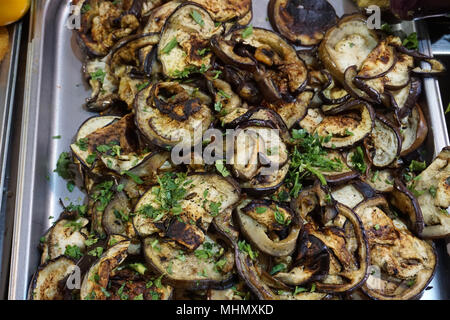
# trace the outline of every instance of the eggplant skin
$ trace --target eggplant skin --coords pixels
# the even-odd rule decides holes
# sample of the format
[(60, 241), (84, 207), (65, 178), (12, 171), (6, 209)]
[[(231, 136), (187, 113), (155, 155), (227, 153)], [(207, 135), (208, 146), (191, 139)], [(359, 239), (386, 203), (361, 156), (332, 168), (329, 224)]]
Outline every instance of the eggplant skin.
[(333, 7), (327, 0), (271, 0), (268, 7), (268, 15), (272, 27), (292, 42), (298, 45), (309, 46), (317, 45), (323, 38), (325, 32), (337, 22), (337, 16)]
[(64, 300), (64, 294), (59, 283), (62, 280), (72, 273), (75, 267), (76, 263), (73, 259), (65, 256), (59, 256), (58, 258), (51, 260), (40, 266), (32, 278), (29, 290), (29, 300)]

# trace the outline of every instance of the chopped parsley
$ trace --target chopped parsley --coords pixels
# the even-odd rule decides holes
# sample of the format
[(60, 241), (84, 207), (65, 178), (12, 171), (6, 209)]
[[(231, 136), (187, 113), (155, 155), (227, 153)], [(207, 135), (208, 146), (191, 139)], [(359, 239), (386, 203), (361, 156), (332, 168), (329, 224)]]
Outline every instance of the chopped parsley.
[(425, 161), (421, 162), (414, 160), (412, 160), (409, 166), (409, 169), (412, 171), (419, 172), (423, 171), (426, 167), (426, 163)]
[(255, 210), (256, 213), (259, 214), (265, 213), (267, 210), (267, 208), (265, 207), (257, 207)]
[(106, 76), (106, 72), (102, 69), (98, 68), (95, 72), (90, 73), (91, 79), (95, 81), (99, 81), (99, 82), (103, 83)]
[(178, 42), (176, 37), (173, 38), (173, 39), (168, 42), (166, 46), (162, 49), (162, 54), (169, 54), (178, 44)]
[(81, 258), (83, 255), (83, 254), (78, 246), (74, 245), (67, 245), (65, 249), (64, 255), (65, 255), (77, 260)]
[(74, 178), (74, 174), (72, 170), (70, 168), (71, 160), (70, 156), (68, 152), (62, 152), (59, 157), (57, 163), (56, 169), (53, 171), (59, 174), (58, 175), (64, 179), (68, 180)]
[(281, 271), (285, 270), (287, 266), (283, 263), (278, 263), (280, 264), (275, 265), (270, 272), (271, 275), (273, 275)]
[(149, 85), (149, 82), (147, 81), (141, 84), (136, 84), (136, 87), (138, 91), (141, 91), (142, 90)]
[(360, 172), (364, 174), (366, 172), (367, 168), (367, 166), (364, 160), (364, 153), (361, 147), (362, 146), (358, 146), (353, 153), (351, 157), (351, 161), (355, 168)]
[(292, 197), (297, 197), (302, 187), (301, 181), (309, 174), (315, 175), (324, 186), (328, 183), (321, 171), (342, 171), (343, 167), (343, 163), (338, 158), (331, 159), (327, 158), (327, 151), (323, 149), (322, 144), (324, 142), (329, 141), (329, 137), (323, 138), (318, 136), (317, 134), (311, 135), (303, 129), (298, 130), (294, 129), (291, 134), (293, 138), (292, 142), (296, 144), (292, 153), (291, 154), (291, 162), (289, 171), (287, 177), (287, 186), (291, 191), (290, 193)]
[(137, 213), (144, 215), (155, 222), (161, 220), (166, 214), (178, 215), (181, 211), (181, 206), (180, 201), (184, 199), (187, 193), (186, 185), (191, 184), (192, 180), (187, 180), (187, 175), (183, 173), (165, 173), (164, 175), (157, 177), (157, 179), (159, 186), (153, 187), (152, 192), (155, 197), (154, 203), (158, 206), (153, 206), (152, 204), (148, 204), (139, 209)]
[(417, 37), (417, 33), (415, 32), (413, 32), (404, 39), (402, 45), (408, 49), (413, 50), (419, 49), (418, 48), (419, 42)]
[(242, 33), (242, 38), (245, 38), (243, 39), (250, 37), (253, 33), (253, 26), (251, 25), (250, 24), (247, 28), (246, 27)]
[(223, 177), (227, 177), (230, 176), (230, 173), (225, 166), (223, 160), (218, 160), (215, 162), (215, 166), (217, 170)]
[(191, 15), (192, 19), (199, 25), (202, 27), (206, 24), (205, 23), (202, 18), (201, 14), (196, 10), (193, 10), (190, 15)]
[(246, 253), (247, 253), (252, 260), (255, 260), (258, 255), (258, 252), (254, 251), (253, 250), (250, 244), (249, 244), (244, 240), (238, 242), (238, 247), (239, 251)]

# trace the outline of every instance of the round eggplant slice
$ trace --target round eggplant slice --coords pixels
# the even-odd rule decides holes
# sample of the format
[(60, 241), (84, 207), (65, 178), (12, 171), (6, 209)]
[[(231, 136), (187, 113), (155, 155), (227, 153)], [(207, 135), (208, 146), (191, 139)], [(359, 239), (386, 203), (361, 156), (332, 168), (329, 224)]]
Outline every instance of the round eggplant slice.
[(317, 127), (315, 131), (320, 137), (330, 137), (329, 139), (325, 139), (322, 145), (327, 148), (348, 148), (361, 141), (369, 134), (371, 133), (374, 126), (374, 122), (375, 118), (373, 109), (370, 105), (362, 101), (354, 100), (338, 108), (333, 109), (333, 115), (327, 115)]
[(450, 204), (450, 150), (446, 146), (436, 158), (415, 180), (410, 187), (414, 189), (418, 193), (417, 200), (423, 215), (425, 226), (420, 237), (433, 239), (438, 238), (444, 238), (450, 236), (450, 217), (448, 211)]
[(392, 70), (387, 73), (384, 77), (385, 84), (385, 88), (392, 90), (398, 90), (408, 85), (410, 81), (410, 71), (414, 65), (414, 60), (411, 56), (404, 54), (398, 54), (397, 61)]
[(231, 162), (233, 166), (233, 172), (235, 176), (241, 180), (250, 181), (259, 174), (271, 175), (287, 163), (288, 159), (288, 151), (286, 145), (283, 141), (279, 131), (274, 123), (268, 121), (258, 120), (250, 120), (239, 125), (234, 136), (234, 150), (229, 150), (232, 154)]
[[(289, 208), (285, 207), (280, 204), (273, 201), (265, 200), (254, 200), (252, 201), (244, 201), (236, 208), (236, 219), (244, 236), (256, 247), (262, 252), (271, 256), (280, 257), (292, 254), (295, 249), (299, 233), (301, 228), (296, 218)], [(284, 237), (279, 237), (281, 232), (288, 235)]]
[[(164, 274), (165, 281), (175, 286), (193, 290), (198, 290), (211, 288), (218, 289), (225, 287), (233, 278), (234, 258), (233, 251), (223, 247), (211, 237), (206, 234), (204, 243), (194, 251), (185, 251), (178, 249), (176, 245), (170, 241), (166, 241), (155, 236), (151, 236), (143, 240), (144, 250), (144, 255), (148, 264), (159, 273)], [(183, 256), (182, 260), (179, 256)]]
[[(236, 204), (240, 197), (240, 191), (239, 187), (235, 181), (229, 178), (225, 178), (216, 174), (200, 173), (195, 173), (184, 179), (179, 177), (171, 176), (174, 181), (181, 186), (179, 192), (184, 189), (185, 197), (179, 201), (180, 213), (176, 215), (169, 214), (166, 209), (161, 212), (154, 213), (155, 209), (159, 209), (161, 200), (159, 194), (161, 187), (153, 187), (145, 193), (137, 203), (134, 211), (136, 215), (133, 219), (133, 223), (136, 230), (141, 237), (145, 237), (157, 233), (162, 233), (175, 240), (180, 244), (192, 249), (198, 247), (203, 241), (203, 230), (207, 230), (214, 217), (219, 215)], [(201, 227), (189, 224), (192, 220)], [(185, 224), (176, 219), (171, 218), (179, 218), (188, 224)]]
[(268, 9), (268, 14), (272, 27), (279, 32), (289, 40), (299, 45), (308, 46), (317, 45), (323, 39), (325, 32), (337, 22), (337, 18), (336, 13), (333, 7), (328, 1), (322, 0), (271, 0)]
[(209, 13), (203, 8), (191, 2), (187, 2), (179, 6), (171, 15), (167, 20), (163, 28), (158, 48), (158, 58), (162, 65), (164, 74), (168, 77), (173, 78), (180, 78), (184, 72), (192, 73), (195, 69), (210, 67), (212, 54), (208, 53), (202, 56), (197, 52), (209, 46), (209, 41), (213, 35), (220, 33), (223, 28), (220, 26), (216, 27)]
[(401, 156), (404, 156), (414, 151), (422, 145), (426, 138), (428, 133), (428, 127), (427, 122), (420, 105), (416, 104), (412, 111), (410, 115), (401, 120), (402, 129), (401, 133), (402, 137), (402, 143)]
[(259, 28), (253, 28), (251, 34), (247, 36), (246, 29), (241, 28), (234, 31), (224, 39), (223, 38), (213, 39), (212, 44), (212, 48), (215, 54), (225, 63), (252, 72), (254, 79), (258, 85), (261, 93), (267, 101), (272, 102), (282, 99), (286, 101), (292, 101), (292, 95), (296, 95), (305, 88), (307, 81), (308, 73), (305, 63), (298, 57), (294, 48), (277, 34), (271, 31)]
[(326, 245), (318, 238), (303, 231), (299, 239), (297, 253), (296, 255), (294, 265), (288, 272), (279, 272), (274, 275), (275, 278), (288, 285), (293, 286), (297, 286), (323, 280), (327, 275), (329, 270), (330, 258)]
[(208, 129), (213, 120), (213, 116), (209, 107), (204, 103), (202, 94), (191, 90), (187, 87), (174, 82), (165, 82), (156, 84), (141, 91), (136, 98), (135, 103), (136, 123), (138, 128), (143, 135), (153, 143), (164, 148), (170, 148), (177, 145), (181, 147), (189, 147), (198, 144), (201, 140), (204, 132)]
[(369, 136), (364, 141), (364, 145), (366, 149), (366, 155), (373, 166), (380, 168), (386, 167), (392, 164), (400, 156), (401, 148), (401, 141), (402, 141), (400, 132), (397, 127), (386, 118), (379, 114), (377, 114), (373, 130)]
[(410, 83), (402, 89), (394, 91), (386, 91), (386, 93), (390, 98), (390, 107), (394, 109), (395, 112), (400, 119), (404, 118), (410, 114), (412, 108), (416, 105), (417, 101), (422, 89), (422, 84), (420, 80), (416, 78), (412, 78)]
[(389, 38), (385, 40), (380, 42), (372, 51), (367, 57), (362, 64), (357, 76), (358, 78), (367, 80), (368, 79), (373, 79), (382, 77), (388, 73), (393, 68), (397, 61), (396, 53), (393, 47), (389, 45), (390, 39)]
[(372, 271), (362, 289), (371, 298), (383, 300), (403, 300), (416, 298), (427, 286), (433, 277), (436, 264), (436, 255), (433, 248), (428, 243), (413, 236), (399, 220), (391, 220), (386, 213), (388, 209), (386, 200), (381, 197), (367, 200), (356, 207), (355, 211), (363, 222), (370, 247), (370, 263), (372, 267)]
[(413, 69), (412, 70), (413, 73), (424, 76), (434, 76), (443, 74), (447, 71), (446, 70), (445, 66), (439, 60), (433, 59), (426, 59), (422, 60), (424, 61), (430, 65), (430, 68), (428, 69), (417, 67)]
[(259, 168), (259, 173), (255, 176), (248, 182), (244, 182), (240, 184), (242, 191), (251, 195), (260, 196), (264, 196), (272, 194), (276, 192), (280, 188), (283, 183), (286, 176), (289, 170), (289, 162), (282, 167), (278, 170), (275, 171), (270, 174), (263, 174), (262, 170), (263, 168)]
[(50, 260), (44, 264), (40, 266), (32, 278), (29, 293), (29, 300), (64, 300), (64, 294), (61, 289), (60, 282), (63, 280), (73, 272), (76, 266), (75, 261), (65, 256), (59, 256), (58, 258)]
[(148, 18), (147, 23), (143, 29), (142, 33), (148, 33), (155, 32), (160, 33), (162, 30), (167, 20), (178, 7), (182, 4), (182, 0), (172, 0), (161, 5), (152, 10)]
[(140, 25), (139, 21), (143, 0), (124, 1), (116, 2), (97, 0), (87, 0), (85, 1), (78, 1), (77, 5), (81, 8), (76, 12), (81, 12), (81, 26), (77, 33), (78, 37), (77, 39), (80, 46), (89, 56), (105, 56), (117, 41), (137, 31)]
[(76, 136), (75, 142), (71, 146), (72, 151), (81, 163), (86, 167), (92, 169), (94, 165), (92, 162), (88, 163), (87, 158), (91, 155), (92, 151), (89, 150), (88, 145), (89, 140), (88, 137), (90, 134), (94, 133), (98, 130), (106, 127), (117, 122), (121, 117), (109, 116), (99, 116), (90, 118), (83, 123), (80, 127)]
[(364, 62), (372, 51), (378, 44), (378, 38), (375, 32), (367, 27), (367, 23), (365, 17), (359, 14), (342, 17), (336, 26), (328, 30), (319, 48), (319, 57), (328, 71), (332, 74), (332, 76), (343, 84), (344, 82), (344, 72), (351, 66), (356, 66), (356, 70), (359, 70)]
[(325, 191), (317, 183), (313, 188), (307, 189), (301, 192), (297, 198), (292, 200), (291, 207), (303, 220), (306, 224), (302, 227), (310, 234), (321, 240), (329, 250), (330, 258), (330, 266), (326, 277), (321, 281), (316, 283), (318, 291), (330, 293), (339, 293), (348, 292), (356, 289), (363, 284), (367, 276), (368, 260), (368, 246), (364, 228), (361, 221), (355, 213), (348, 207), (340, 203), (327, 200)]
[(46, 249), (47, 256), (42, 255), (42, 262), (54, 259), (65, 254), (66, 248), (72, 246), (77, 246), (81, 252), (85, 252), (85, 241), (87, 238), (88, 232), (85, 227), (89, 222), (89, 220), (85, 218), (80, 217), (73, 220), (61, 219), (55, 223), (55, 225), (50, 229), (46, 238), (46, 242), (47, 250)]
[(105, 209), (102, 219), (102, 224), (103, 228), (108, 235), (113, 235), (113, 234), (125, 236), (129, 238), (135, 238), (135, 232), (131, 220), (132, 219), (130, 215), (131, 211), (131, 206), (130, 202), (128, 198), (123, 191), (119, 193), (117, 193)]
[[(96, 263), (93, 264), (85, 275), (80, 290), (80, 296), (81, 300), (97, 299), (101, 300), (106, 299), (106, 295), (103, 289), (107, 288), (110, 276), (114, 269), (120, 266), (124, 262), (128, 255), (128, 248), (131, 242), (129, 241), (123, 241), (118, 243), (103, 253)], [(98, 281), (94, 280), (98, 277)], [(95, 275), (99, 275), (96, 278)]]
[(421, 235), (424, 227), (424, 221), (421, 209), (417, 200), (410, 190), (402, 183), (400, 179), (395, 178), (394, 183), (394, 187), (388, 197), (390, 204), (403, 214), (408, 217), (410, 228), (417, 235)]
[(214, 21), (222, 22), (226, 22), (235, 19), (239, 19), (247, 15), (251, 11), (252, 7), (252, 0), (189, 0), (192, 2), (199, 4), (209, 12)]

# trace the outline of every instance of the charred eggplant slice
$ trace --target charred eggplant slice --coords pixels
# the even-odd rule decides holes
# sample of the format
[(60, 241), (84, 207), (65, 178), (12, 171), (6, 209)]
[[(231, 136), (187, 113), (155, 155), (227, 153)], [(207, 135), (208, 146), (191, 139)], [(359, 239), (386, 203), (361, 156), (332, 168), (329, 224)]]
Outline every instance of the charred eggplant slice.
[(175, 82), (165, 82), (156, 84), (141, 91), (136, 98), (135, 104), (136, 120), (136, 124), (140, 131), (148, 140), (157, 145), (164, 148), (171, 148), (179, 144), (188, 147), (196, 145), (201, 141), (203, 134), (209, 127), (213, 120), (213, 116), (211, 110), (208, 106), (209, 101), (204, 100), (204, 95), (195, 91), (190, 87), (179, 84)]
[(119, 40), (137, 31), (140, 25), (139, 19), (141, 13), (143, 0), (122, 1), (118, 2), (95, 0), (76, 1), (80, 8), (81, 16), (81, 27), (78, 31), (78, 42), (88, 55), (93, 56), (105, 56), (113, 45)]
[(404, 156), (414, 151), (422, 145), (425, 140), (428, 133), (428, 127), (427, 122), (420, 105), (416, 104), (409, 116), (402, 119), (401, 124), (402, 143), (401, 156)]
[[(166, 174), (159, 178), (159, 185), (151, 188), (144, 194), (135, 207), (133, 223), (139, 235), (145, 237), (157, 233), (164, 235), (176, 241), (181, 245), (193, 250), (200, 246), (204, 240), (204, 233), (208, 228), (214, 218), (238, 202), (240, 195), (240, 190), (235, 181), (215, 174), (199, 173), (187, 176), (180, 174), (176, 175)], [(167, 188), (171, 188), (168, 193), (163, 193)]]
[(167, 241), (156, 236), (150, 236), (144, 240), (144, 254), (148, 264), (158, 272), (164, 274), (166, 281), (180, 287), (191, 289), (201, 289), (214, 288), (218, 289), (224, 286), (232, 280), (232, 272), (234, 265), (234, 251), (222, 246), (211, 237), (206, 235), (203, 244), (194, 251), (186, 251), (179, 247), (171, 241)]
[(353, 100), (338, 108), (333, 109), (333, 115), (327, 115), (317, 127), (315, 131), (320, 137), (331, 137), (324, 140), (323, 146), (327, 148), (344, 148), (349, 147), (363, 140), (367, 135), (371, 133), (374, 126), (375, 118), (374, 112), (371, 106), (365, 102), (356, 100)]
[(402, 146), (401, 141), (401, 134), (397, 127), (382, 115), (377, 114), (374, 124), (374, 128), (369, 137), (364, 140), (364, 144), (366, 149), (366, 154), (373, 166), (380, 168), (386, 167), (393, 163), (400, 155)]
[(290, 255), (295, 249), (300, 229), (300, 225), (298, 219), (290, 209), (274, 201), (254, 200), (252, 201), (245, 201), (240, 204), (236, 210), (236, 217), (242, 233), (252, 244), (262, 252), (272, 256), (283, 256)]
[(436, 264), (436, 255), (432, 246), (426, 242), (415, 237), (407, 230), (406, 226), (396, 219), (392, 220), (388, 215), (387, 201), (381, 197), (366, 200), (356, 207), (355, 211), (361, 219), (365, 228), (370, 248), (370, 265), (375, 266), (362, 289), (371, 298), (383, 300), (404, 300), (417, 298), (427, 286), (433, 276)]
[(221, 37), (213, 38), (211, 42), (212, 48), (214, 52), (222, 62), (251, 72), (256, 82), (261, 93), (268, 102), (275, 102), (281, 99), (288, 102), (293, 100), (292, 97), (296, 95), (305, 88), (307, 81), (307, 68), (303, 61), (298, 57), (294, 48), (278, 35), (271, 31), (259, 28), (252, 28), (250, 33), (243, 28), (239, 28), (224, 38)]
[(211, 52), (201, 56), (198, 52), (209, 46), (209, 41), (212, 36), (221, 32), (221, 26), (216, 27), (214, 22), (209, 13), (203, 8), (193, 3), (188, 2), (179, 6), (167, 20), (163, 28), (158, 48), (158, 58), (162, 64), (164, 73), (167, 77), (174, 78), (184, 77), (183, 73), (208, 68), (211, 66)]
[(150, 33), (155, 32), (160, 33), (162, 30), (167, 20), (178, 7), (182, 4), (182, 0), (171, 0), (159, 6), (152, 10), (148, 18), (147, 23), (143, 29), (143, 33)]
[(325, 32), (337, 22), (337, 18), (336, 13), (333, 7), (328, 1), (322, 0), (304, 0), (300, 1), (296, 0), (271, 0), (269, 4), (268, 11), (269, 18), (273, 28), (279, 32), (292, 42), (300, 45), (307, 46), (317, 45), (323, 39)]
[(449, 164), (450, 156), (450, 151), (448, 147), (443, 149), (434, 161), (419, 175), (417, 179), (409, 184), (409, 188), (417, 195), (417, 201), (423, 215), (425, 226), (421, 234), (422, 238), (446, 238), (450, 233), (450, 219), (448, 209), (450, 206), (450, 168)]
[(336, 79), (344, 84), (344, 73), (348, 67), (355, 65), (358, 71), (364, 62), (372, 51), (378, 44), (378, 38), (373, 30), (368, 29), (365, 17), (361, 15), (357, 14), (356, 15), (346, 16), (339, 20), (336, 26), (328, 30), (319, 48), (319, 56), (326, 68), (332, 75)]
[(334, 202), (330, 196), (328, 198), (326, 192), (320, 185), (316, 183), (313, 188), (307, 189), (301, 192), (297, 198), (292, 200), (291, 205), (294, 211), (298, 213), (303, 220), (304, 225), (303, 228), (310, 234), (317, 238), (325, 244), (328, 249), (329, 261), (329, 268), (322, 281), (316, 282), (317, 288), (320, 292), (335, 293), (349, 292), (356, 289), (362, 285), (366, 279), (368, 266), (368, 246), (364, 228), (361, 221), (352, 209), (338, 202)]
[(61, 288), (60, 281), (64, 280), (68, 276), (74, 271), (76, 265), (75, 261), (65, 256), (59, 256), (58, 258), (50, 260), (39, 267), (32, 279), (29, 294), (29, 300), (63, 300), (64, 296)]

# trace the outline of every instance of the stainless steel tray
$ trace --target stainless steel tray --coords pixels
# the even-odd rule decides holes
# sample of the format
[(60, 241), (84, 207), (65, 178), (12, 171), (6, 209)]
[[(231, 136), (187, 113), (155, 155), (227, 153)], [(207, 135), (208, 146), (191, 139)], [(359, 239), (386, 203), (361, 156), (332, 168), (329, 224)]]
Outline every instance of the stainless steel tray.
[[(65, 25), (69, 13), (68, 0), (48, 0), (46, 1), (34, 1), (30, 34), (25, 99), (23, 108), (22, 130), (14, 231), (9, 292), (9, 299), (26, 299), (29, 281), (37, 267), (40, 253), (37, 249), (39, 239), (52, 222), (49, 217), (57, 217), (61, 210), (58, 200), (67, 198), (74, 202), (85, 195), (78, 191), (68, 192), (64, 181), (52, 173), (59, 154), (63, 151), (68, 151), (69, 145), (80, 124), (91, 115), (80, 107), (89, 95), (89, 89), (83, 85), (81, 70), (82, 66), (81, 55), (70, 30)], [(430, 159), (449, 143), (437, 82), (429, 78), (425, 83), (427, 100), (429, 108), (427, 114), (431, 130), (427, 143)], [(432, 289), (425, 292), (423, 299), (448, 299), (449, 284), (444, 282), (448, 278), (448, 257), (441, 243), (439, 255), (440, 261), (436, 276), (431, 285)], [(266, 16), (267, 0), (254, 0), (254, 25), (270, 28)], [(336, 1), (331, 1), (337, 10), (338, 15), (352, 12), (356, 10), (351, 1)], [(425, 33), (418, 29), (422, 37), (421, 48), (426, 53), (430, 53), (430, 45)], [(411, 23), (403, 27), (413, 30), (417, 27)], [(59, 141), (51, 138), (57, 135), (63, 136)]]
[(0, 267), (2, 264), (2, 246), (5, 230), (6, 215), (5, 210), (5, 196), (7, 185), (7, 171), (6, 173), (8, 159), (11, 131), (13, 108), (13, 104), (16, 87), (18, 60), (19, 55), (22, 26), (21, 22), (8, 26), (9, 38), (9, 51), (0, 65)]

